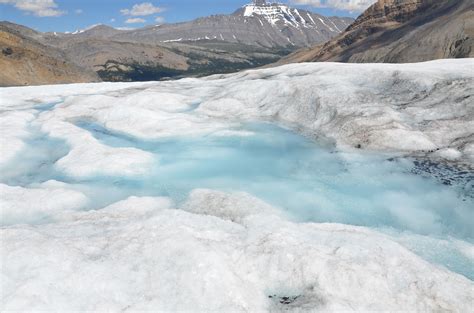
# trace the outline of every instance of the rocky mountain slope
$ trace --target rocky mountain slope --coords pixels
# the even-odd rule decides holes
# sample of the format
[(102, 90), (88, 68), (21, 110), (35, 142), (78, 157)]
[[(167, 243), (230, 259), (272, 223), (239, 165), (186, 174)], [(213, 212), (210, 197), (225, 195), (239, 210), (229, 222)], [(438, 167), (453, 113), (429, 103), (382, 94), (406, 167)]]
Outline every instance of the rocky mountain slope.
[[(64, 53), (60, 50), (50, 46), (42, 44), (33, 38), (40, 35), (32, 30), (20, 26), (16, 26), (12, 28), (7, 28), (4, 24), (0, 24), (0, 69), (0, 86), (30, 85), (50, 83), (96, 82), (100, 80), (97, 74), (93, 71), (77, 65), (69, 60)], [(22, 35), (23, 32), (27, 33), (29, 37)]]
[(358, 62), (379, 62), (398, 63), (415, 62), (445, 58), (458, 58), (474, 56), (474, 3), (469, 0), (380, 0), (365, 11), (345, 32), (327, 43), (311, 48), (301, 50), (283, 59), (280, 63), (320, 61)]
[(104, 81), (135, 81), (158, 80), (165, 78), (177, 78), (191, 76), (200, 76), (217, 73), (226, 73), (259, 66), (274, 62), (290, 52), (290, 50), (280, 49), (275, 49), (211, 40), (207, 40), (192, 42), (149, 43), (145, 40), (137, 42), (92, 37), (87, 39), (79, 38), (70, 38), (63, 40), (56, 39), (48, 42), (66, 53), (69, 58), (80, 65), (97, 72)]

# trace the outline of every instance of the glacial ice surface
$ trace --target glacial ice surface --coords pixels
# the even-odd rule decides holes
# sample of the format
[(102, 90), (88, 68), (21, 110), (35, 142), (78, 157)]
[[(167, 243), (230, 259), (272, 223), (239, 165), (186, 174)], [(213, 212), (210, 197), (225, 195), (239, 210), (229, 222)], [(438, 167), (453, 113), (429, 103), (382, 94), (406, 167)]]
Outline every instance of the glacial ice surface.
[(468, 311), (474, 300), (474, 252), (473, 93), (472, 60), (450, 60), (411, 65), (304, 64), (207, 78), (155, 83), (95, 84), (0, 89), (0, 195), (2, 268), (1, 273), (1, 310), (61, 310), (264, 311), (354, 311), (369, 310)]

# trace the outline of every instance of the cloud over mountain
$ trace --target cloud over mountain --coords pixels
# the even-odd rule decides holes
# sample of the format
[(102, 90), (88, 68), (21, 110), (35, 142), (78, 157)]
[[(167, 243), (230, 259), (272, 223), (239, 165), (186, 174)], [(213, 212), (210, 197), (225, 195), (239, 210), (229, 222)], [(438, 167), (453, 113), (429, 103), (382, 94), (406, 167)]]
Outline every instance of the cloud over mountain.
[(145, 16), (154, 14), (159, 13), (163, 11), (163, 9), (159, 7), (155, 7), (152, 3), (148, 2), (144, 2), (144, 3), (134, 5), (131, 9), (123, 9), (119, 11), (124, 15), (139, 16)]
[(39, 17), (52, 17), (64, 15), (66, 12), (58, 9), (58, 5), (55, 2), (55, 0), (0, 0), (0, 4), (8, 4), (12, 5), (19, 10), (27, 12)]
[(141, 23), (145, 23), (146, 21), (145, 19), (141, 18), (130, 18), (125, 21), (125, 23), (130, 24)]

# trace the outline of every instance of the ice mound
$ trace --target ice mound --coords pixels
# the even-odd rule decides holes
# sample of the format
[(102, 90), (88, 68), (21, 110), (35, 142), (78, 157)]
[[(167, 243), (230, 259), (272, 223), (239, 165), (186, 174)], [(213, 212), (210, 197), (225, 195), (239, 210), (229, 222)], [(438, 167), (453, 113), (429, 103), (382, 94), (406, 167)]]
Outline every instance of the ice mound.
[(44, 113), (43, 120), (49, 123), (51, 119), (59, 121), (69, 121), (88, 120), (93, 121), (112, 131), (143, 139), (153, 139), (172, 136), (196, 136), (211, 133), (217, 130), (229, 128), (229, 123), (223, 123), (205, 116), (196, 116), (191, 114), (199, 100), (193, 97), (156, 91), (151, 88), (128, 94), (124, 93), (119, 96), (115, 94), (69, 97), (52, 112)]
[(342, 147), (355, 147), (375, 150), (428, 153), (439, 150), (451, 149), (449, 153), (436, 153), (432, 157), (473, 161), (472, 136), (474, 125), (474, 110), (472, 104), (474, 78), (472, 73), (473, 59), (457, 60), (443, 60), (414, 64), (341, 64), (331, 63), (293, 64), (270, 69), (247, 71), (230, 75), (217, 75), (204, 79), (186, 79), (174, 82), (119, 84), (98, 84), (21, 88), (9, 88), (1, 90), (1, 98), (16, 99), (7, 101), (4, 106), (10, 109), (23, 107), (29, 103), (51, 100), (61, 96), (65, 103), (45, 117), (59, 120), (90, 119), (111, 130), (137, 137), (150, 139), (177, 136), (204, 135), (224, 130), (227, 123), (239, 120), (271, 120), (287, 124), (308, 133), (333, 139)]
[(394, 65), (384, 64), (344, 64), (330, 63), (294, 64), (270, 69), (246, 71), (238, 74), (208, 78), (207, 83), (222, 86), (212, 98), (203, 100), (198, 111), (204, 114), (222, 118), (267, 118), (290, 124), (315, 134), (326, 136), (333, 139), (341, 146), (349, 146), (377, 150), (415, 152), (426, 152), (439, 149), (455, 149), (464, 154), (464, 159), (473, 158), (471, 150), (467, 149), (467, 144), (472, 144), (472, 137), (474, 126), (474, 111), (472, 103), (472, 95), (474, 91), (473, 59), (457, 60), (447, 60), (413, 64)]
[(277, 210), (259, 199), (244, 192), (236, 192), (232, 194), (210, 190), (202, 189), (196, 189), (191, 192), (188, 200), (182, 207), (182, 209), (193, 213), (214, 216), (237, 223), (243, 223), (244, 219), (250, 216), (262, 214), (268, 216), (274, 215), (278, 216), (281, 215), (281, 210)]
[(52, 138), (63, 139), (69, 146), (70, 150), (68, 154), (56, 162), (55, 166), (67, 174), (76, 177), (89, 177), (97, 175), (120, 176), (132, 176), (145, 174), (158, 160), (150, 153), (134, 148), (115, 148), (104, 145), (100, 143), (88, 132), (76, 126), (70, 122), (61, 120), (54, 111), (45, 113), (35, 122), (41, 125), (41, 130), (46, 133)]
[(2, 167), (13, 159), (25, 146), (24, 139), (30, 136), (28, 129), (29, 124), (35, 117), (32, 112), (24, 111), (0, 111), (0, 131), (1, 137), (0, 152), (0, 167)]
[[(226, 195), (220, 192), (198, 190), (193, 192), (185, 207), (189, 211), (202, 213), (203, 204), (210, 198), (213, 216), (191, 213), (181, 210), (170, 210), (166, 199), (133, 198), (99, 211), (77, 213), (68, 221), (48, 225), (1, 228), (2, 254), (2, 310), (95, 311), (143, 310), (162, 311), (214, 312), (313, 312), (317, 310), (329, 312), (344, 311), (446, 311), (468, 312), (472, 306), (474, 295), (473, 283), (461, 276), (436, 267), (424, 261), (387, 237), (363, 228), (332, 224), (297, 224), (266, 213), (270, 206), (245, 195)], [(219, 213), (219, 208), (236, 208), (236, 216), (242, 216), (242, 209), (250, 205), (256, 208), (266, 208), (239, 220), (241, 224), (231, 222), (228, 215)], [(144, 213), (135, 210), (141, 207), (150, 208)]]
[(85, 195), (77, 191), (69, 189), (65, 186), (50, 184), (46, 184), (41, 188), (30, 188), (16, 187), (0, 184), (0, 205), (1, 225), (10, 224), (31, 222), (40, 221), (45, 218), (48, 219), (57, 214), (72, 210), (77, 210), (85, 207), (88, 200)]
[(76, 214), (72, 215), (67, 214), (57, 215), (57, 218), (63, 221), (71, 221), (88, 220), (93, 221), (99, 218), (112, 219), (126, 219), (140, 217), (142, 218), (150, 216), (159, 211), (173, 208), (173, 202), (171, 199), (164, 197), (140, 197), (132, 196), (124, 200), (119, 201), (99, 210), (95, 210), (76, 212)]

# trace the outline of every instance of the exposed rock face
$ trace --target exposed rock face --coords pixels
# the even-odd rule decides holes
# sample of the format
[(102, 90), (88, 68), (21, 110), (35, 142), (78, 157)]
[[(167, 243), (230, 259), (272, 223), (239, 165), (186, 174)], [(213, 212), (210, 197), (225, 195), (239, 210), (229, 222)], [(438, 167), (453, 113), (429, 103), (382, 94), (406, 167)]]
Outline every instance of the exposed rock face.
[[(67, 59), (64, 53), (59, 50), (49, 46), (44, 45), (32, 38), (39, 34), (27, 28), (9, 29), (5, 28), (4, 25), (0, 25), (0, 86), (30, 85), (41, 84), (75, 83), (88, 82), (96, 82), (100, 80), (96, 73), (76, 65)], [(25, 37), (20, 33), (25, 30), (29, 33), (31, 37)]]
[(338, 37), (322, 45), (299, 51), (283, 59), (280, 63), (304, 62), (313, 61), (370, 62), (405, 63), (445, 58), (461, 58), (474, 56), (474, 3), (468, 0), (380, 0), (367, 10)]
[(404, 22), (412, 18), (430, 5), (437, 1), (427, 0), (380, 0), (371, 6), (348, 27), (348, 30), (354, 29), (368, 25), (383, 24), (391, 21)]

